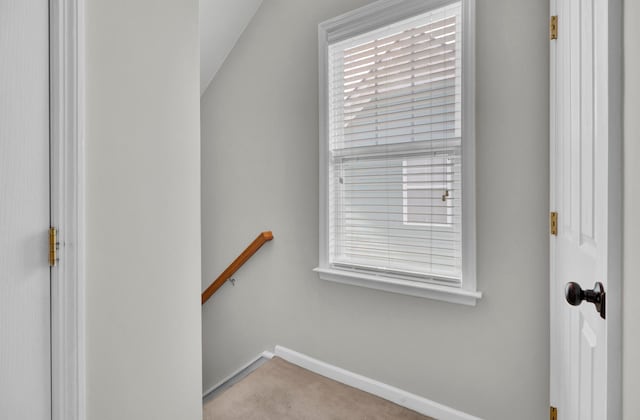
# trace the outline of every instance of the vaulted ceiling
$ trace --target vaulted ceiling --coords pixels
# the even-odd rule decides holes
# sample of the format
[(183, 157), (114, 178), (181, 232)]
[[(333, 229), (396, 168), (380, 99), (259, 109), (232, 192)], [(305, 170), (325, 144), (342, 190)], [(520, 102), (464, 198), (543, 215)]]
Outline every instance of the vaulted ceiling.
[(199, 0), (200, 8), (200, 90), (201, 96), (210, 83), (261, 4), (263, 0)]

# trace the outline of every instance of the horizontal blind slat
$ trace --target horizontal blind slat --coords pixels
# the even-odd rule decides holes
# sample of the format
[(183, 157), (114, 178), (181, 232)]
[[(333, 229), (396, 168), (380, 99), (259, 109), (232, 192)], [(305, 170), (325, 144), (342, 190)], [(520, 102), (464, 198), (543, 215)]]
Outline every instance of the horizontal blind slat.
[[(341, 98), (338, 100), (347, 102), (365, 99), (371, 99), (371, 97), (388, 95), (389, 97), (398, 96), (398, 91), (402, 94), (407, 91), (418, 92), (421, 87), (431, 88), (435, 83), (439, 83), (443, 84), (448, 82), (452, 85), (455, 85), (455, 77), (450, 75), (451, 69), (444, 69), (421, 77), (415, 77), (410, 79), (410, 83), (406, 80), (402, 80), (390, 82), (384, 85), (380, 84), (370, 87), (361, 89), (344, 94), (344, 99)], [(339, 98), (334, 98), (329, 99), (334, 102)]]
[(446, 140), (454, 137), (455, 132), (454, 128), (447, 127), (447, 128), (432, 129), (432, 130), (408, 134), (405, 133), (389, 135), (391, 134), (386, 134), (379, 136), (370, 136), (365, 138), (351, 139), (343, 140), (343, 144), (347, 145), (357, 143), (362, 143), (385, 144), (392, 143), (388, 140), (396, 140), (400, 141), (404, 138), (404, 142), (412, 142), (432, 140)]
[(391, 110), (383, 109), (378, 113), (374, 115), (346, 116), (338, 122), (345, 128), (349, 128), (360, 127), (365, 125), (398, 123), (420, 118), (450, 117), (457, 118), (457, 102), (452, 102), (435, 104), (432, 103), (423, 105), (419, 103), (412, 109), (407, 109), (407, 104), (402, 108), (393, 109)]
[(397, 88), (404, 88), (408, 85), (413, 86), (438, 80), (455, 78), (455, 71), (456, 67), (454, 59), (432, 65), (423, 71), (414, 73), (410, 71), (398, 74), (392, 74), (387, 76), (383, 76), (370, 80), (366, 80), (354, 85), (345, 85), (342, 90), (346, 98), (360, 97), (363, 93), (378, 92), (387, 92)]
[(371, 47), (377, 46), (383, 43), (387, 43), (392, 42), (407, 36), (411, 36), (422, 33), (427, 33), (430, 31), (436, 30), (442, 27), (455, 23), (455, 17), (451, 16), (446, 18), (433, 21), (402, 32), (399, 34), (383, 36), (360, 44), (352, 47), (347, 47), (342, 50), (345, 55), (346, 56), (354, 52)]
[[(346, 79), (364, 71), (377, 71), (386, 69), (400, 63), (432, 57), (455, 50), (455, 33), (451, 33), (445, 38), (432, 42), (427, 42), (419, 44), (410, 44), (405, 48), (386, 51), (384, 55), (376, 58), (372, 56), (367, 60), (361, 60), (360, 62), (349, 65), (342, 64), (341, 71), (341, 75)], [(334, 57), (333, 60), (339, 60), (339, 57)]]
[(451, 35), (455, 34), (455, 25), (445, 25), (419, 35), (410, 37), (407, 35), (397, 35), (404, 38), (393, 41), (382, 40), (369, 48), (362, 48), (350, 54), (341, 54), (341, 59), (345, 66), (354, 66), (355, 64), (371, 57), (376, 57), (389, 51), (398, 51), (411, 46), (423, 44), (426, 47), (436, 44), (451, 42)]
[(444, 79), (420, 86), (409, 86), (391, 91), (381, 92), (375, 91), (370, 94), (355, 96), (347, 100), (340, 98), (335, 98), (331, 99), (331, 105), (343, 104), (344, 108), (341, 113), (363, 112), (375, 107), (390, 106), (416, 100), (438, 99), (445, 96), (451, 96), (451, 92), (456, 86), (456, 80), (452, 78)]
[(455, 67), (456, 57), (455, 50), (453, 50), (435, 57), (430, 57), (419, 60), (417, 57), (411, 57), (411, 60), (399, 63), (388, 68), (359, 73), (350, 78), (344, 78), (343, 88), (348, 88), (354, 85), (365, 84), (378, 83), (388, 78), (400, 77), (408, 75), (415, 77), (419, 75), (433, 73), (432, 68), (449, 67), (452, 69), (451, 73), (455, 75)]

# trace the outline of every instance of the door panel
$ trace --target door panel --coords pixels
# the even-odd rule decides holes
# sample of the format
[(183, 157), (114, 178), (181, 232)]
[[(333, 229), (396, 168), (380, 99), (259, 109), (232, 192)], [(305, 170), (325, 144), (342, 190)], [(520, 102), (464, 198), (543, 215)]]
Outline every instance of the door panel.
[(577, 306), (570, 306), (564, 297), (567, 282), (577, 282), (585, 289), (592, 289), (596, 282), (602, 282), (605, 292), (620, 279), (610, 277), (612, 265), (616, 264), (619, 251), (614, 245), (618, 222), (609, 215), (619, 212), (621, 203), (615, 198), (617, 168), (611, 166), (615, 141), (610, 130), (610, 103), (612, 96), (609, 72), (612, 58), (609, 51), (609, 14), (612, 2), (605, 0), (553, 0), (551, 4), (552, 13), (558, 15), (558, 38), (551, 43), (551, 208), (558, 213), (558, 235), (551, 238), (551, 405), (558, 407), (558, 418), (565, 420), (612, 420), (611, 392), (616, 392), (608, 387), (611, 371), (608, 350), (617, 348), (609, 330), (610, 319), (603, 319), (593, 304), (585, 301)]
[(51, 418), (50, 319), (50, 275), (47, 260), (47, 231), (49, 224), (49, 123), (48, 4), (47, 0), (0, 0), (0, 106), (0, 418), (15, 420), (42, 420)]

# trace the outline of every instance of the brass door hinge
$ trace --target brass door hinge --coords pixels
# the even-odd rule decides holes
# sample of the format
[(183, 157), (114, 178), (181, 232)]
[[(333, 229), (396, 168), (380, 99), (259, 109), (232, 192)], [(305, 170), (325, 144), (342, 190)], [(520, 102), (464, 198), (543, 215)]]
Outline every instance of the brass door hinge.
[(558, 36), (558, 17), (556, 14), (555, 16), (551, 16), (550, 21), (550, 40), (556, 40)]
[(556, 212), (551, 212), (550, 215), (550, 231), (551, 235), (557, 236), (558, 228), (558, 213)]
[(53, 227), (50, 227), (49, 232), (49, 266), (52, 267), (56, 266), (58, 259), (57, 252), (59, 244), (57, 238), (57, 229)]
[(552, 406), (550, 408), (550, 420), (557, 420), (557, 408)]

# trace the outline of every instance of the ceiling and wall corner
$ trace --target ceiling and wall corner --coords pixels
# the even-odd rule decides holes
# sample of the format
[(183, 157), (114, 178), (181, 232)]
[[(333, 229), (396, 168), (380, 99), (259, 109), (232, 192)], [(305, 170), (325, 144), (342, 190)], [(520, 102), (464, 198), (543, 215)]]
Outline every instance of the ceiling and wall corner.
[(199, 0), (199, 25), (200, 47), (200, 94), (203, 94), (226, 58), (262, 3), (262, 0), (243, 0), (239, 1), (219, 0)]

